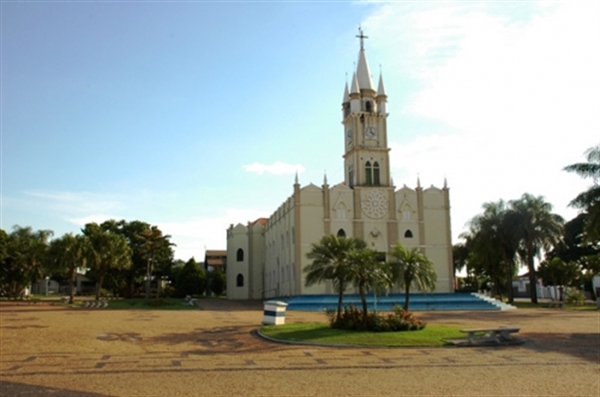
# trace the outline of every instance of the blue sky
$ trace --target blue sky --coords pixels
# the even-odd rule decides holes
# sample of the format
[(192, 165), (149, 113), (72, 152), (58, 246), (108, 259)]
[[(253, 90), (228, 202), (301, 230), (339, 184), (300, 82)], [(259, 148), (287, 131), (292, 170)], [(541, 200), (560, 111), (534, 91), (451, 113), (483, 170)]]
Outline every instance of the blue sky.
[(79, 231), (85, 222), (111, 219), (141, 220), (157, 225), (176, 242), (176, 257), (202, 259), (206, 248), (225, 248), (225, 230), (231, 224), (268, 216), (291, 194), (296, 169), (302, 185), (322, 183), (325, 171), (331, 185), (342, 180), (343, 129), (340, 123), (343, 88), (358, 56), (357, 26), (361, 24), (368, 38), (365, 45), (374, 80), (382, 70), (389, 100), (388, 138), (391, 146), (392, 172), (396, 185), (415, 187), (418, 175), (423, 186), (442, 185), (445, 177), (451, 190), (453, 240), (486, 201), (517, 198), (524, 192), (545, 196), (567, 220), (577, 213), (566, 204), (590, 183), (562, 171), (564, 165), (583, 160), (583, 151), (600, 142), (600, 1), (541, 2), (145, 2), (1, 2), (2, 76), (1, 118), (2, 157), (1, 228), (9, 230), (16, 224), (54, 230), (56, 235)]

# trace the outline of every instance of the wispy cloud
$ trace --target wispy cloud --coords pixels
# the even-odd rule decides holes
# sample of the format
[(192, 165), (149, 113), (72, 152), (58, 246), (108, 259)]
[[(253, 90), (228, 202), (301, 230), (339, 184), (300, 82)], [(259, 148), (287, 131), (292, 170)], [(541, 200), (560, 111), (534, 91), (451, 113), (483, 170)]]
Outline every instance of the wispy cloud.
[(158, 222), (159, 228), (172, 236), (172, 241), (177, 244), (176, 251), (176, 257), (179, 259), (187, 260), (193, 256), (199, 261), (203, 260), (205, 249), (226, 249), (226, 230), (233, 224), (251, 222), (261, 217), (268, 217), (271, 213), (258, 209), (224, 209), (217, 215), (213, 217), (199, 218), (194, 218), (183, 221), (167, 222)]
[(277, 161), (272, 164), (264, 164), (255, 162), (249, 165), (244, 165), (243, 169), (248, 172), (253, 173), (260, 175), (264, 174), (264, 173), (276, 175), (288, 175), (297, 173), (300, 174), (304, 172), (305, 168), (300, 164), (289, 164)]
[[(401, 66), (420, 86), (407, 107), (398, 110), (411, 117), (435, 120), (447, 126), (446, 130), (420, 136), (404, 143), (391, 143), (393, 173), (415, 181), (418, 173), (423, 184), (434, 183), (439, 186), (446, 176), (452, 191), (454, 234), (458, 234), (467, 220), (478, 212), (484, 201), (518, 198), (524, 192), (544, 195), (564, 217), (574, 214), (566, 205), (585, 186), (585, 182), (561, 170), (565, 165), (582, 160), (582, 151), (598, 142), (600, 98), (600, 2), (557, 3), (551, 7), (533, 8), (518, 20), (477, 3), (436, 3), (434, 8), (430, 5), (385, 4), (364, 23), (372, 37), (384, 37), (386, 48), (401, 47), (404, 51), (392, 52), (391, 64)], [(392, 91), (390, 94), (390, 112), (394, 112)]]

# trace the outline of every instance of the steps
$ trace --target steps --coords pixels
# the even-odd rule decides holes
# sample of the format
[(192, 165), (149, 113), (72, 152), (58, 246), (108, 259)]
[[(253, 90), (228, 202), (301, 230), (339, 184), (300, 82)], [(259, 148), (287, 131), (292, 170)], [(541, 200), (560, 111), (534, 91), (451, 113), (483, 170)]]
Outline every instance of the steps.
[[(480, 294), (470, 293), (444, 293), (434, 294), (417, 293), (409, 295), (409, 311), (430, 311), (435, 310), (439, 311), (460, 310), (504, 310), (516, 308)], [(270, 299), (288, 303), (287, 310), (310, 311), (324, 311), (328, 309), (337, 310), (338, 295), (305, 295), (299, 296), (275, 298)], [(376, 303), (372, 294), (367, 296), (368, 310), (387, 311), (393, 311), (395, 306), (404, 306), (405, 294), (393, 294), (377, 297)], [(352, 304), (359, 308), (362, 307), (359, 295), (355, 294), (344, 295), (344, 306)]]

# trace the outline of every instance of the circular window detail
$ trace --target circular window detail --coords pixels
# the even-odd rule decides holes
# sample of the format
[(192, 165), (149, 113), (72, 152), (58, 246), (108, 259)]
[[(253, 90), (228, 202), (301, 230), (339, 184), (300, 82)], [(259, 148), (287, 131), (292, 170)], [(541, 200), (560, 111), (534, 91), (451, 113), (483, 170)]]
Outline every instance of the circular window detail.
[(362, 209), (365, 215), (373, 219), (379, 219), (383, 217), (387, 214), (388, 210), (388, 201), (387, 197), (385, 193), (379, 190), (370, 190), (364, 194), (362, 202)]

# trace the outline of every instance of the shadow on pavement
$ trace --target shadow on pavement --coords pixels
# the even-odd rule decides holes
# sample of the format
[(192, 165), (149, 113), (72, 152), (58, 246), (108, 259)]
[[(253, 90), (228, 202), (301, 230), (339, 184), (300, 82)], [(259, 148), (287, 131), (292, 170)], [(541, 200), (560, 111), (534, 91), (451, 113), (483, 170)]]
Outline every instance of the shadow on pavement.
[(49, 396), (72, 397), (109, 397), (109, 395), (71, 390), (58, 388), (18, 383), (12, 382), (0, 381), (0, 397), (45, 397)]

